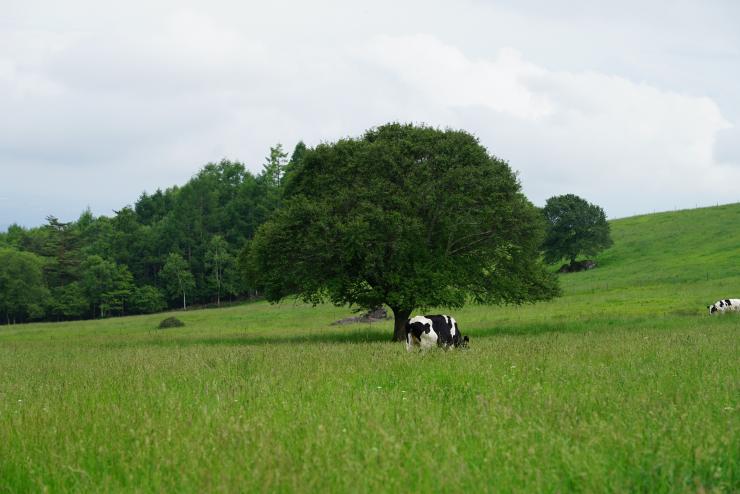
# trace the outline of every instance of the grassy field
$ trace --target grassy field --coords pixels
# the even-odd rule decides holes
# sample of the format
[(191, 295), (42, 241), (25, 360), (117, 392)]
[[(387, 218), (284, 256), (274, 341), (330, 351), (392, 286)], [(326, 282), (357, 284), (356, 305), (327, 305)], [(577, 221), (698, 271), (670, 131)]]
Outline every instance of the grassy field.
[(403, 345), (388, 342), (392, 323), (338, 327), (328, 324), (349, 314), (347, 309), (289, 303), (273, 306), (263, 303), (175, 314), (187, 324), (182, 329), (154, 330), (162, 315), (67, 323), (0, 327), (0, 492), (49, 491), (89, 491), (468, 492), (740, 492), (740, 314), (709, 317), (705, 306), (719, 298), (740, 297), (740, 204), (722, 207), (636, 217), (612, 222), (615, 246), (598, 258), (597, 270), (561, 276), (565, 296), (549, 303), (518, 307), (470, 307), (454, 312), (463, 332), (472, 336), (470, 350), (406, 354)]

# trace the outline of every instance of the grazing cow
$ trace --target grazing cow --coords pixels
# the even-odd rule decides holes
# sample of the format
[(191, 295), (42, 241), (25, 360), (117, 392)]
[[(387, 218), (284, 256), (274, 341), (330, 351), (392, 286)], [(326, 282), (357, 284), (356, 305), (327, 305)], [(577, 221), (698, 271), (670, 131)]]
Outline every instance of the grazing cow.
[(411, 351), (414, 346), (418, 346), (422, 349), (427, 349), (433, 346), (439, 346), (447, 350), (450, 346), (457, 347), (461, 346), (466, 347), (469, 341), (468, 336), (462, 336), (458, 328), (457, 322), (452, 317), (445, 315), (429, 315), (425, 316), (416, 316), (408, 320), (405, 327), (406, 333), (406, 345), (407, 351)]
[(709, 309), (709, 313), (712, 314), (716, 312), (735, 311), (740, 311), (740, 299), (724, 299), (716, 302), (712, 305), (706, 307)]

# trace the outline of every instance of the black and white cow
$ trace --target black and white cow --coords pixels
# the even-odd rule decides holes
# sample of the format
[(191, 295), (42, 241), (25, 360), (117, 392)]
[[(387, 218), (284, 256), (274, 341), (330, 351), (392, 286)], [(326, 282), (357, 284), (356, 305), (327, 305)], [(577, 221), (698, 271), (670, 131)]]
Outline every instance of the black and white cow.
[(410, 351), (416, 346), (422, 349), (427, 349), (436, 345), (448, 350), (449, 346), (458, 347), (466, 347), (469, 341), (468, 336), (462, 336), (459, 330), (457, 323), (454, 318), (446, 315), (427, 315), (425, 316), (416, 316), (408, 320), (405, 327), (406, 333), (406, 345), (407, 351)]
[(712, 305), (708, 306), (709, 312), (711, 314), (718, 312), (733, 311), (740, 311), (740, 299), (724, 299), (716, 302)]

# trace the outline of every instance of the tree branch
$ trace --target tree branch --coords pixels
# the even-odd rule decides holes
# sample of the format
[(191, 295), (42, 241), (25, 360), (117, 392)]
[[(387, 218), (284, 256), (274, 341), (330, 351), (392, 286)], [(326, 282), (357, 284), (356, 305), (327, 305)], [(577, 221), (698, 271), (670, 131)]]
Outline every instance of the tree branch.
[[(490, 238), (496, 230), (489, 230), (487, 231), (466, 235), (448, 243), (446, 254), (448, 256), (454, 255)], [(469, 239), (473, 241), (454, 249), (452, 247), (458, 244)], [(453, 240), (451, 236), (449, 240)]]

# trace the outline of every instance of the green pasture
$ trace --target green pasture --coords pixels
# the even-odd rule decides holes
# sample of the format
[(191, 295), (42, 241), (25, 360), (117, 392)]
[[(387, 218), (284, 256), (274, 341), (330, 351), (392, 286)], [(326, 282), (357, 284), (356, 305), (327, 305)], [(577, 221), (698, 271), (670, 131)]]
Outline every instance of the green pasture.
[(403, 345), (389, 342), (393, 321), (369, 325), (333, 326), (329, 323), (350, 315), (349, 309), (287, 302), (277, 306), (264, 303), (175, 313), (187, 326), (164, 330), (154, 329), (164, 314), (79, 322), (0, 327), (0, 492), (740, 492), (740, 313), (709, 317), (705, 306), (720, 298), (740, 298), (740, 204), (637, 217), (612, 222), (615, 246), (596, 259), (601, 266), (592, 271), (561, 276), (564, 296), (551, 302), (515, 307), (470, 306), (453, 312), (463, 332), (472, 336), (469, 350), (407, 354)]

